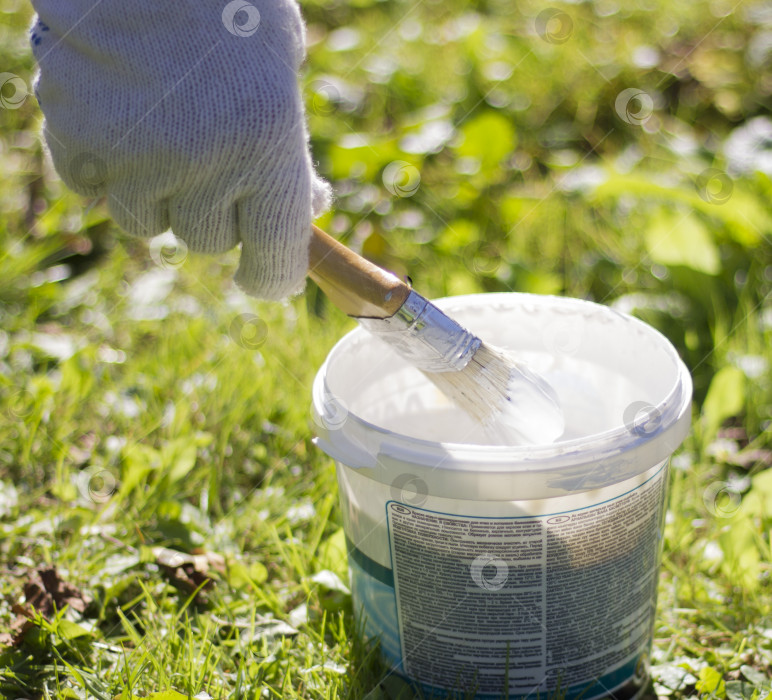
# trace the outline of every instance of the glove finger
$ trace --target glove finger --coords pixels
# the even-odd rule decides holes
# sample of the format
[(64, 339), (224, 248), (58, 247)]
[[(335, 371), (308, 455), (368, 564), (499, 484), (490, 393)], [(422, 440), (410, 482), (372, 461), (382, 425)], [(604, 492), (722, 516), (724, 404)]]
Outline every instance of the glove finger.
[(169, 215), (171, 228), (176, 236), (183, 239), (191, 251), (209, 253), (222, 253), (236, 246), (239, 240), (235, 206), (231, 195), (208, 191), (194, 191), (181, 198), (172, 199), (169, 204)]
[(118, 226), (129, 234), (138, 237), (151, 237), (159, 234), (169, 229), (170, 225), (166, 200), (155, 201), (143, 196), (134, 189), (119, 187), (114, 187), (109, 190), (107, 201), (111, 216)]
[(84, 150), (73, 154), (59, 147), (55, 136), (52, 135), (50, 128), (46, 125), (44, 134), (55, 168), (66, 185), (75, 192), (86, 197), (100, 197), (104, 195), (107, 187), (108, 167), (107, 163), (97, 155), (89, 151)]
[(270, 191), (241, 200), (238, 204), (238, 218), (242, 245), (241, 260), (234, 280), (247, 294), (273, 300), (280, 300), (302, 291), (308, 264), (308, 250), (310, 238), (311, 210), (311, 177), (306, 162), (300, 161), (294, 175), (285, 171), (279, 174), (271, 183)]

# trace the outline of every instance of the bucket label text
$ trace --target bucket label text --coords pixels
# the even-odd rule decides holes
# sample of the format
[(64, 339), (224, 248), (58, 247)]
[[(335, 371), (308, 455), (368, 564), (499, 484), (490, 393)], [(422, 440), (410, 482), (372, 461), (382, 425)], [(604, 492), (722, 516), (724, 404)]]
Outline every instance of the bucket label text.
[[(561, 688), (569, 697), (584, 692), (584, 699), (604, 695), (633, 676), (650, 644), (656, 599), (666, 469), (662, 469), (642, 485), (616, 498), (577, 510), (531, 517), (489, 518), (457, 516), (393, 501), (386, 504), (403, 667), (408, 676), (431, 687), (461, 687), (483, 693), (522, 695)], [(508, 679), (508, 689), (501, 687), (503, 677)]]

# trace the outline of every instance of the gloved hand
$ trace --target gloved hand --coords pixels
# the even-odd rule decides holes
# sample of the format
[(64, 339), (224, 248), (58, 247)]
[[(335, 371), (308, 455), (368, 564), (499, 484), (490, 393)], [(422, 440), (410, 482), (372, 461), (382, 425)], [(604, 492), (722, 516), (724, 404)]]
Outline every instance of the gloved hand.
[(84, 196), (106, 196), (110, 213), (121, 228), (136, 236), (153, 236), (171, 228), (193, 251), (223, 252), (242, 242), (242, 254), (235, 280), (246, 293), (277, 300), (301, 290), (307, 266), (311, 219), (330, 206), (330, 187), (316, 176), (310, 157), (303, 107), (297, 83), (297, 70), (304, 57), (304, 28), (296, 0), (174, 0), (32, 0), (39, 17), (31, 32), (31, 43), (40, 71), (35, 90), (45, 117), (44, 135), (58, 173), (69, 187)]

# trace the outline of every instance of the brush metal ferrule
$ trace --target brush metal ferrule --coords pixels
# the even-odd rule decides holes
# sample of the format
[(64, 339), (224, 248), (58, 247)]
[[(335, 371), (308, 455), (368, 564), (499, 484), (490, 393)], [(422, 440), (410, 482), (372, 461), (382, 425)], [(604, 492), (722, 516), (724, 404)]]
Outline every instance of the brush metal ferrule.
[(370, 318), (358, 318), (359, 323), (370, 333), (379, 337), (417, 368), (426, 372), (441, 372), (460, 371), (467, 365), (481, 345), (481, 340), (447, 316), (443, 312), (422, 296), (411, 290), (406, 300), (397, 312), (389, 318), (382, 319)]

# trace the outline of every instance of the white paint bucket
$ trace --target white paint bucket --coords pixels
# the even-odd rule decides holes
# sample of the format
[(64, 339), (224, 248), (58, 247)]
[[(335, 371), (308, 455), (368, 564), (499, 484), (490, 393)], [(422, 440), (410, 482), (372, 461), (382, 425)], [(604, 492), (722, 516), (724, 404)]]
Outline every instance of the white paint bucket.
[(319, 446), (336, 460), (355, 609), (365, 618), (365, 633), (380, 640), (381, 653), (394, 670), (428, 692), (471, 691), (478, 697), (534, 696), (557, 691), (567, 698), (634, 697), (645, 687), (655, 610), (669, 457), (689, 431), (692, 380), (669, 341), (646, 324), (602, 306), (578, 300), (517, 294), (493, 294), (444, 299), (436, 304), (487, 342), (511, 350), (545, 377), (558, 392), (567, 417), (567, 434), (552, 446), (488, 447), (471, 421), (446, 401), (424, 377), (360, 328), (347, 335), (333, 348), (314, 382), (313, 399)]

